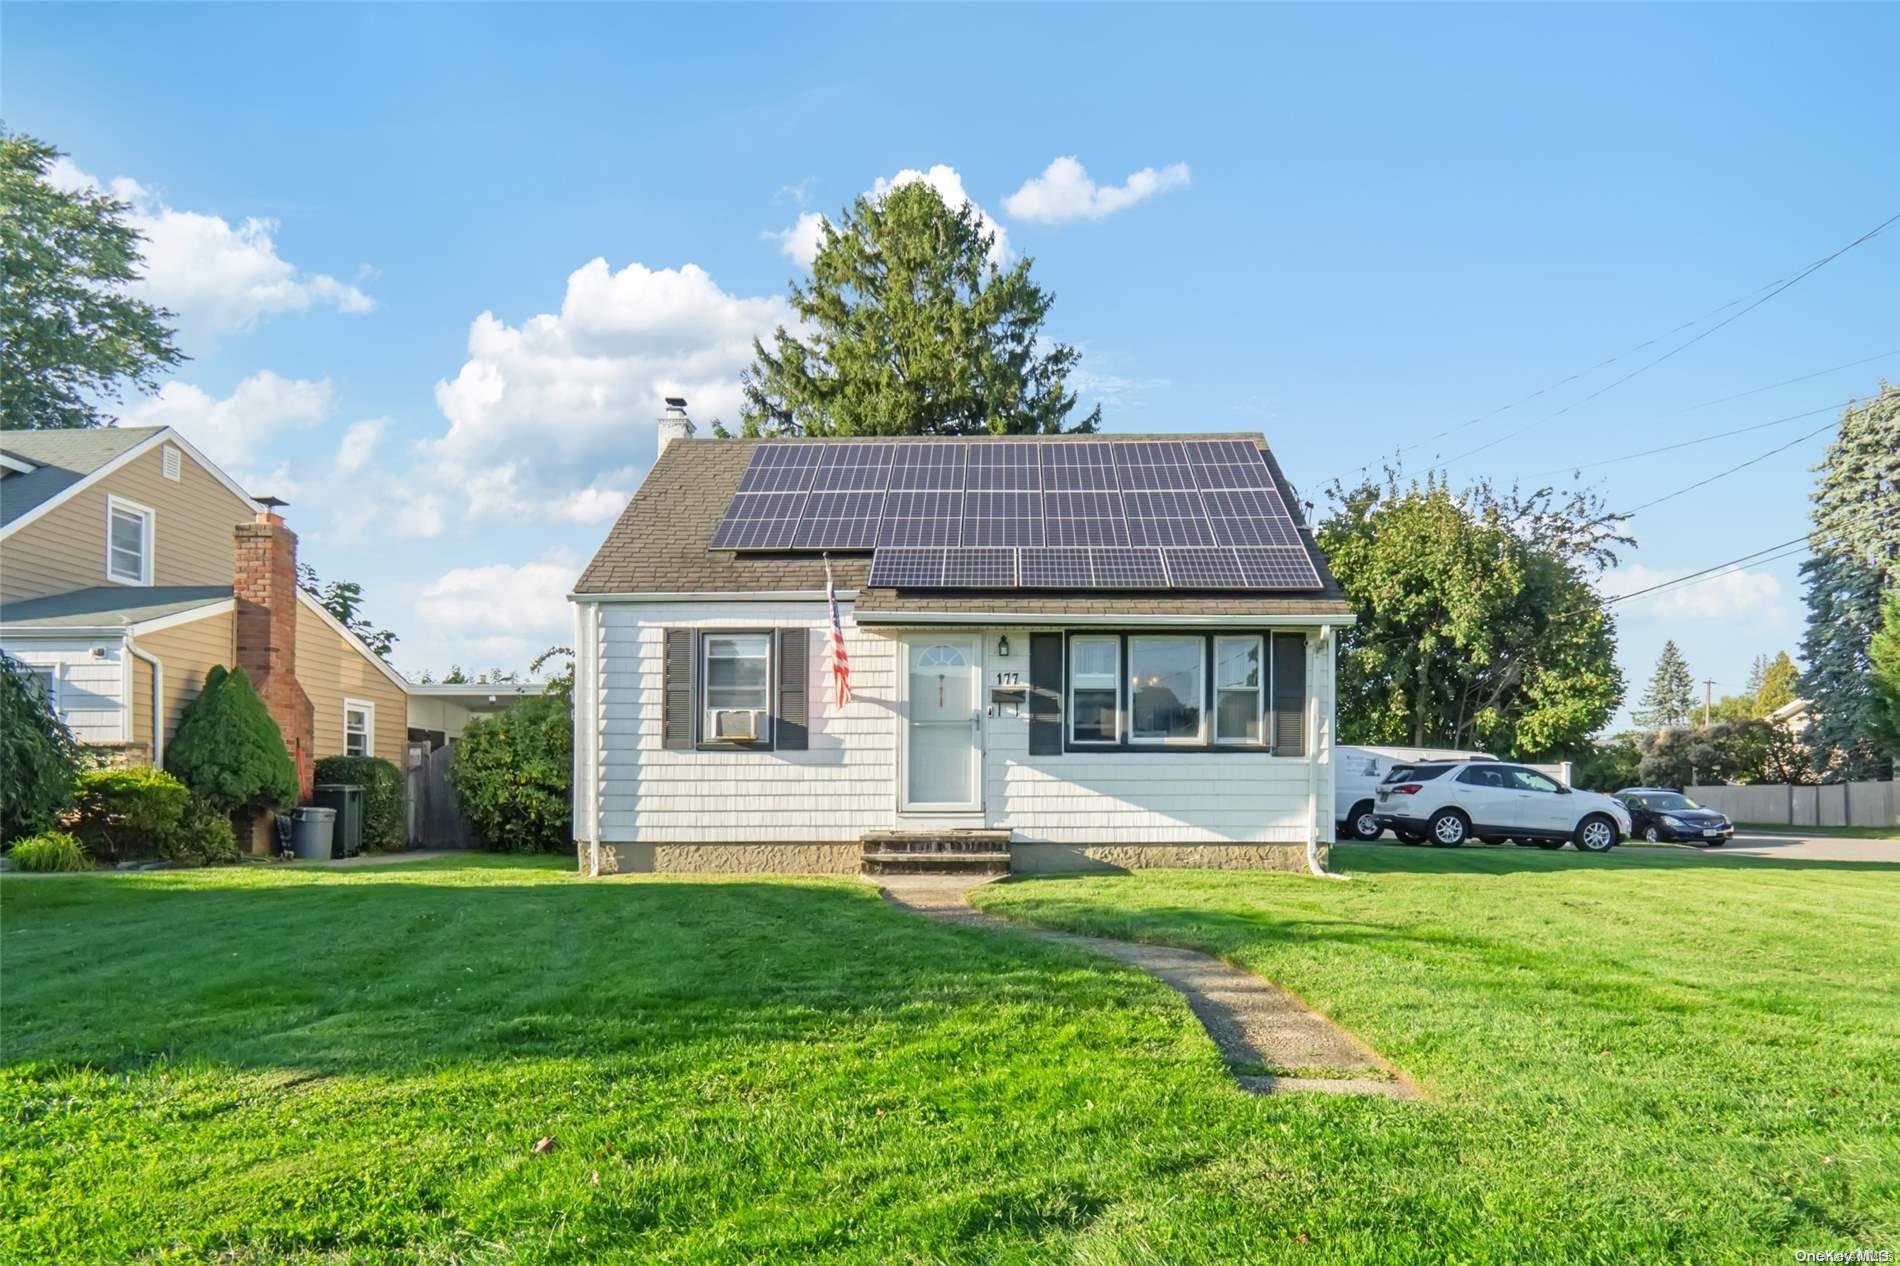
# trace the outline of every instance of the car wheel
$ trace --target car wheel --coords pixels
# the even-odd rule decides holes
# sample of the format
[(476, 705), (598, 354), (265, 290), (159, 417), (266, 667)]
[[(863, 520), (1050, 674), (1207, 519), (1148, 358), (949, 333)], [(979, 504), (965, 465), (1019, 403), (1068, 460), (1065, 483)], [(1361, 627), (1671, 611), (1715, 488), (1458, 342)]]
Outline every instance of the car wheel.
[(1653, 825), (1649, 825), (1643, 833), (1645, 841), (1653, 844), (1661, 842), (1661, 834), (1658, 828)]
[(1444, 810), (1433, 816), (1429, 826), (1429, 840), (1434, 847), (1461, 847), (1469, 835), (1469, 823), (1462, 813), (1456, 810)]
[(1595, 853), (1605, 853), (1617, 843), (1617, 827), (1609, 817), (1599, 814), (1587, 816), (1579, 825), (1573, 840), (1580, 851)]
[(1417, 845), (1424, 842), (1425, 836), (1417, 832), (1406, 830), (1399, 830), (1394, 833), (1402, 842), (1408, 845)]
[(1365, 842), (1377, 840), (1384, 831), (1375, 818), (1372, 802), (1366, 801), (1354, 806), (1349, 816), (1350, 832), (1354, 839)]

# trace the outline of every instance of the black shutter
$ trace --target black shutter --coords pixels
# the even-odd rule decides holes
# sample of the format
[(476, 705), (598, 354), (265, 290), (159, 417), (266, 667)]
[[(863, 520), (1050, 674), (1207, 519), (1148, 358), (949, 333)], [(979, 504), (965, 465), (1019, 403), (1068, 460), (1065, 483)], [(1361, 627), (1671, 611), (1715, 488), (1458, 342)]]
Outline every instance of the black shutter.
[(1037, 755), (1058, 754), (1063, 751), (1063, 661), (1064, 655), (1063, 636), (1058, 633), (1034, 633), (1030, 635), (1029, 752)]
[(1292, 756), (1305, 755), (1306, 698), (1307, 694), (1305, 636), (1298, 634), (1274, 634), (1272, 638), (1274, 739), (1273, 751), (1275, 755)]
[(693, 681), (694, 637), (692, 629), (666, 629), (663, 692), (663, 748), (670, 750), (691, 750), (694, 745), (694, 696)]
[(780, 750), (808, 750), (809, 688), (809, 631), (804, 628), (786, 628), (778, 632), (778, 701), (774, 727), (775, 745)]

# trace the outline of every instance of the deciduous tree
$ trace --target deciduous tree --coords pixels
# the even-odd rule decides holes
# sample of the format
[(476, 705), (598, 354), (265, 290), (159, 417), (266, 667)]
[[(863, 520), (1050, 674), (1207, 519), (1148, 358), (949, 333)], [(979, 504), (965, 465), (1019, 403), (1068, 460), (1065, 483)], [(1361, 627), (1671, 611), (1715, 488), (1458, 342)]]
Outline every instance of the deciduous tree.
[(991, 257), (993, 238), (970, 205), (948, 208), (934, 188), (920, 181), (856, 200), (835, 226), (826, 222), (809, 283), (791, 285), (791, 302), (801, 324), (795, 331), (780, 326), (770, 347), (755, 339), (755, 363), (744, 376), (744, 433), (801, 435), (1049, 433), (1096, 430), (1100, 408), (1071, 424), (1077, 397), (1069, 387), (1080, 353), (1070, 345), (1044, 342), (1041, 331), (1054, 297), (1033, 283), (1026, 257), (1002, 268)]
[(128, 288), (141, 277), (141, 236), (124, 221), (130, 206), (95, 190), (69, 191), (56, 187), (48, 177), (60, 151), (28, 135), (0, 131), (0, 310), (0, 427), (24, 429), (79, 428), (108, 424), (108, 407), (123, 399), (126, 387), (155, 393), (161, 373), (186, 359), (173, 343), (170, 312), (132, 296)]
[(361, 584), (350, 581), (323, 582), (313, 566), (300, 563), (298, 567), (298, 586), (318, 600), (330, 614), (380, 658), (387, 661), (399, 637), (392, 631), (374, 626), (362, 613), (364, 601)]

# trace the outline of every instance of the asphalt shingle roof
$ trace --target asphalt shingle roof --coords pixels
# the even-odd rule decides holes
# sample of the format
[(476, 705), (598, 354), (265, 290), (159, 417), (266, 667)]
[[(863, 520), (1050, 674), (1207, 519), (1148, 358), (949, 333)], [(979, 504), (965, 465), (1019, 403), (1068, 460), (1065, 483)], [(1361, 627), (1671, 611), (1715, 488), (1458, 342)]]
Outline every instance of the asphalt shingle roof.
[(0, 479), (0, 526), (8, 525), (163, 429), (159, 427), (115, 427), (94, 429), (0, 430), (0, 452), (39, 467), (29, 473), (9, 473)]
[(146, 587), (116, 585), (90, 588), (6, 604), (0, 611), (0, 624), (51, 627), (84, 627), (138, 623), (180, 613), (232, 598), (232, 586), (180, 586)]
[[(820, 556), (805, 554), (748, 554), (709, 550), (709, 544), (754, 452), (761, 443), (824, 443), (819, 440), (704, 440), (676, 440), (662, 453), (574, 587), (577, 594), (694, 593), (821, 591), (825, 586), (825, 566)], [(1302, 536), (1323, 581), (1323, 589), (1308, 593), (1137, 591), (1100, 591), (1083, 594), (1017, 590), (901, 591), (868, 587), (869, 554), (833, 554), (832, 567), (838, 588), (858, 590), (857, 608), (860, 612), (939, 614), (972, 613), (1238, 615), (1348, 614), (1350, 608), (1301, 520)], [(1282, 489), (1287, 480), (1260, 436), (1228, 433), (1198, 438), (1250, 438), (1260, 445)], [(1057, 436), (988, 439), (996, 443), (1052, 440)], [(1290, 510), (1298, 521), (1301, 513), (1288, 497)], [(1194, 437), (1170, 435), (1151, 438), (1177, 439)]]

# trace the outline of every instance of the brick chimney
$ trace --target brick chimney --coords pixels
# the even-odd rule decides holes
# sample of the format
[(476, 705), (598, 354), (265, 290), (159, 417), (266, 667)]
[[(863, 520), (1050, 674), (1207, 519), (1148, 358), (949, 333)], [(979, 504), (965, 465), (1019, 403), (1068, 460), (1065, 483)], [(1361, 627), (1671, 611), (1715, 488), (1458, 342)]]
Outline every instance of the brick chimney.
[(697, 430), (686, 411), (686, 399), (678, 397), (665, 397), (666, 408), (658, 420), (658, 453), (663, 453), (671, 443), (692, 438)]
[(301, 797), (308, 801), (313, 789), (314, 732), (312, 704), (295, 675), (297, 611), (297, 536), (268, 508), (259, 512), (254, 521), (235, 526), (235, 657), (281, 731), (297, 769)]

